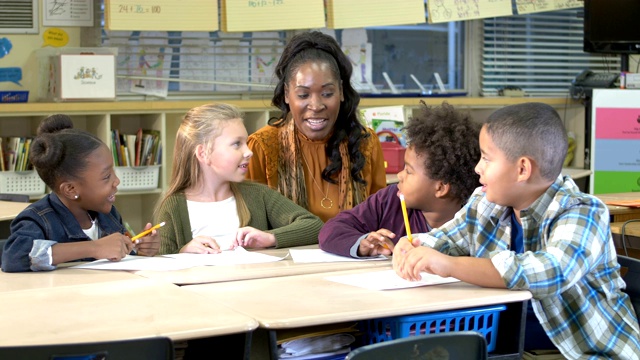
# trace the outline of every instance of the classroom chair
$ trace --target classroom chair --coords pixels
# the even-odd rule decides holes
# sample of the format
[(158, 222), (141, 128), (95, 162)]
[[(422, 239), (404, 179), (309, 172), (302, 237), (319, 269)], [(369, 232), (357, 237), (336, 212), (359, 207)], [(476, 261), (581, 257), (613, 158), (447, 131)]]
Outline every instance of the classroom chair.
[(619, 264), (622, 266), (621, 272), (626, 285), (625, 293), (627, 293), (631, 299), (633, 305), (637, 316), (640, 320), (640, 259), (638, 259), (622, 255), (618, 255), (617, 259)]
[(41, 345), (19, 346), (0, 346), (0, 359), (25, 360), (108, 360), (112, 359), (125, 360), (174, 360), (174, 348), (171, 339), (164, 337), (148, 338), (88, 343)]
[(432, 358), (437, 359), (478, 360), (484, 360), (488, 359), (487, 343), (485, 338), (481, 333), (473, 331), (461, 331), (457, 332), (451, 332), (430, 334), (406, 337), (363, 346), (353, 350), (346, 356), (345, 360), (377, 360), (400, 359), (427, 359)]
[(22, 202), (29, 202), (29, 195), (21, 194), (16, 194), (0, 193), (0, 201)]

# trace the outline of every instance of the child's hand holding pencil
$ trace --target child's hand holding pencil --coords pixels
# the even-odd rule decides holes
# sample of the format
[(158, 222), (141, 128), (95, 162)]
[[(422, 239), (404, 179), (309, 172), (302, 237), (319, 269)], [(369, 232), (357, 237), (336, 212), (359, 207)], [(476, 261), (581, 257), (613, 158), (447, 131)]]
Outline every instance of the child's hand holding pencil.
[(391, 239), (395, 238), (395, 234), (389, 230), (384, 228), (377, 231), (369, 233), (366, 237), (361, 240), (358, 250), (358, 256), (364, 256), (391, 255), (393, 250), (394, 243)]
[(154, 256), (158, 253), (160, 246), (161, 241), (159, 236), (156, 230), (165, 225), (165, 222), (162, 222), (154, 226), (150, 222), (145, 226), (145, 230), (131, 238), (135, 245), (136, 250), (138, 255), (147, 256)]

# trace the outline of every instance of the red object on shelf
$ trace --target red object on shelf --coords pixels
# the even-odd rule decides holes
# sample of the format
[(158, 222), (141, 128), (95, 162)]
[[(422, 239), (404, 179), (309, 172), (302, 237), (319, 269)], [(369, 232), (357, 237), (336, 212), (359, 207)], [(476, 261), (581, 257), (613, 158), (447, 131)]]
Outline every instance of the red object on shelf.
[(377, 133), (378, 136), (383, 135), (387, 135), (395, 141), (382, 141), (381, 144), (383, 153), (383, 157), (386, 163), (386, 173), (391, 174), (396, 174), (403, 170), (404, 166), (404, 157), (406, 149), (401, 144), (396, 134), (390, 131), (385, 130)]

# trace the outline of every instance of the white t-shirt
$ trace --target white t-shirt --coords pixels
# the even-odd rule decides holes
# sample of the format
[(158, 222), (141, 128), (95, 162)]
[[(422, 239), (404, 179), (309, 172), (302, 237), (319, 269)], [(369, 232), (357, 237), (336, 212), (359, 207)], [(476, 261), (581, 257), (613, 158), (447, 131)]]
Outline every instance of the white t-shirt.
[(97, 224), (97, 219), (93, 220), (92, 219), (92, 224), (91, 228), (87, 229), (82, 229), (85, 234), (92, 240), (97, 240), (99, 237), (99, 228)]
[(239, 227), (239, 218), (237, 213), (235, 196), (218, 202), (199, 202), (187, 200), (187, 205), (190, 221), (192, 239), (200, 235), (212, 237), (217, 243), (221, 250), (230, 249)]

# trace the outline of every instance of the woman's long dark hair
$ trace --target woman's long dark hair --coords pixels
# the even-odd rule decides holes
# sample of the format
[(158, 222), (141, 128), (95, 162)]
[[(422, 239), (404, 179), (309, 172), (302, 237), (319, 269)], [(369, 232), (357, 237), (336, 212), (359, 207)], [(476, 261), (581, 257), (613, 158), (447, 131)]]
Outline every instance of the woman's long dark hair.
[(327, 142), (325, 150), (329, 163), (322, 173), (322, 178), (332, 183), (337, 183), (332, 177), (341, 171), (342, 163), (339, 148), (340, 143), (346, 138), (348, 139), (348, 151), (351, 164), (351, 176), (356, 182), (365, 183), (360, 173), (366, 161), (359, 149), (361, 142), (369, 136), (365, 128), (360, 121), (358, 111), (360, 97), (351, 84), (352, 66), (350, 60), (344, 53), (335, 39), (330, 36), (317, 31), (299, 33), (291, 39), (285, 48), (275, 69), (275, 74), (278, 80), (271, 103), (282, 111), (282, 117), (269, 119), (269, 124), (277, 127), (282, 126), (290, 111), (289, 106), (285, 101), (285, 86), (302, 65), (311, 62), (321, 62), (327, 64), (331, 69), (335, 76), (341, 80), (344, 101), (342, 101), (333, 133)]

